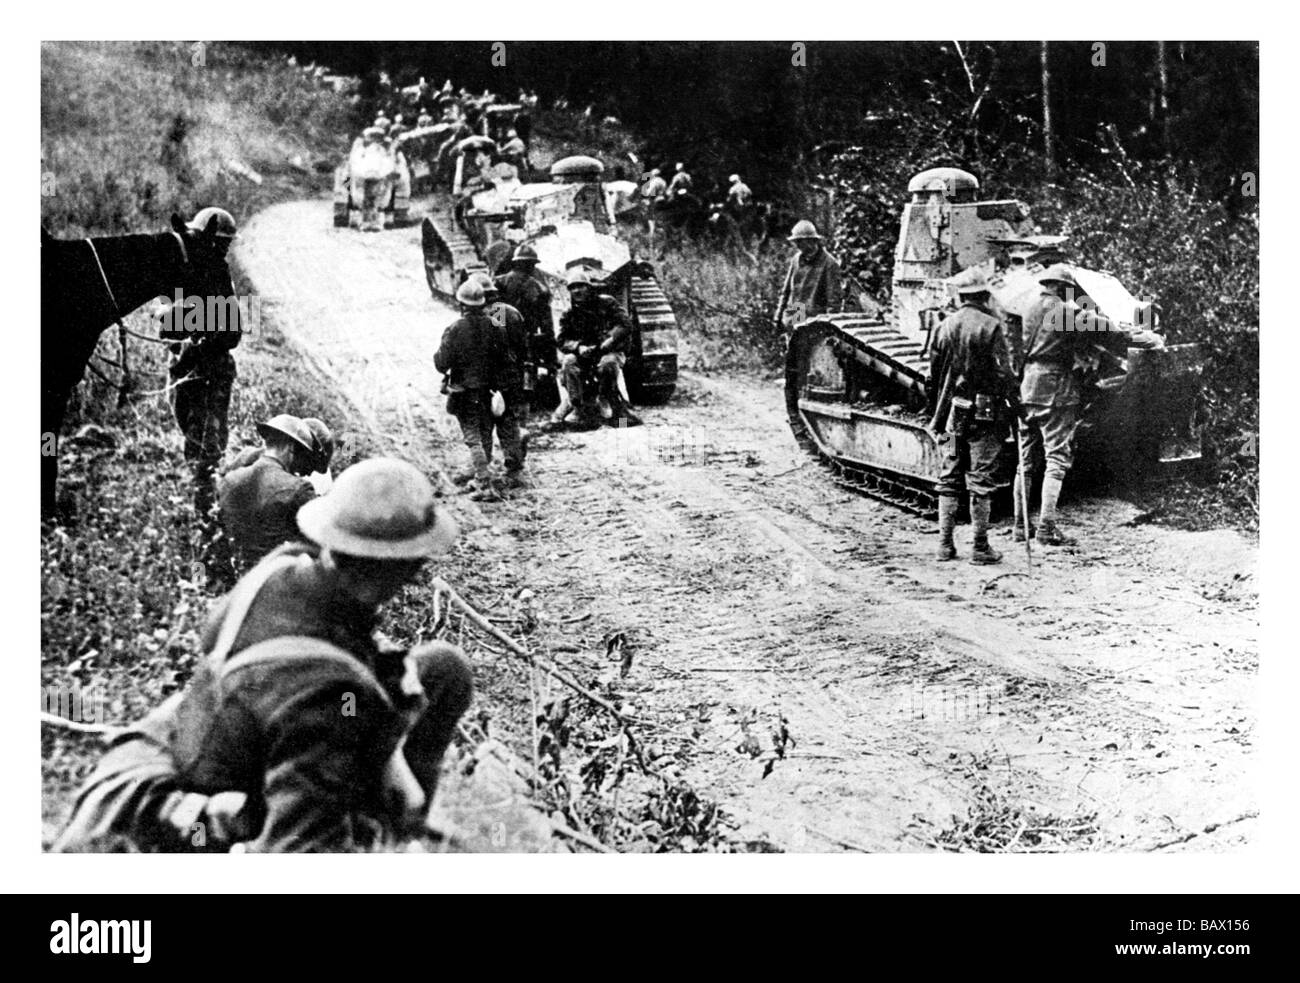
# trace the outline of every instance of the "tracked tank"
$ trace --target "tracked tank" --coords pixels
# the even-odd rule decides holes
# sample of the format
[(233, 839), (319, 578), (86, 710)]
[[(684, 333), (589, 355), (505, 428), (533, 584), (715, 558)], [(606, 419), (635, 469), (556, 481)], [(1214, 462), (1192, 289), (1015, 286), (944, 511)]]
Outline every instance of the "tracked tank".
[[(957, 168), (936, 168), (918, 174), (909, 184), (911, 199), (903, 211), (895, 257), (890, 308), (884, 316), (841, 314), (812, 317), (794, 326), (787, 348), (785, 391), (789, 421), (798, 443), (842, 484), (920, 514), (932, 515), (937, 507), (936, 483), (942, 461), (936, 437), (929, 429), (929, 343), (940, 323), (957, 308), (956, 286), (977, 273), (989, 281), (994, 303), (1005, 317), (1013, 364), (1020, 365), (1020, 324), (1042, 289), (1037, 277), (1052, 263), (1065, 261), (1065, 237), (1036, 235), (1026, 207), (1016, 200), (978, 200), (978, 180)], [(1097, 481), (1146, 479), (1192, 468), (1201, 460), (1201, 438), (1196, 417), (1203, 357), (1195, 344), (1118, 352), (1098, 343), (1093, 363), (1084, 369), (1084, 407), (1077, 437), (1074, 474)], [(1122, 325), (1155, 329), (1153, 304), (1136, 299), (1113, 275), (1072, 266), (1083, 295), (1075, 299)], [(1006, 447), (1014, 467), (1014, 445)]]
[[(422, 229), (422, 244), (427, 283), (436, 297), (451, 298), (464, 278), (475, 271), (502, 272), (506, 261), (520, 243), (530, 243), (539, 255), (537, 272), (551, 291), (553, 322), (569, 307), (566, 273), (576, 266), (585, 269), (598, 290), (615, 298), (628, 310), (634, 325), (633, 344), (624, 370), (631, 397), (640, 404), (663, 404), (673, 395), (677, 379), (677, 320), (650, 263), (637, 259), (610, 220), (602, 180), (604, 165), (593, 157), (573, 156), (557, 161), (550, 169), (550, 183), (521, 183), (514, 168), (508, 165), (485, 166), (488, 161), (462, 154), (457, 165), (451, 193), (434, 193)], [(466, 179), (467, 170), (479, 170), (476, 182)]]

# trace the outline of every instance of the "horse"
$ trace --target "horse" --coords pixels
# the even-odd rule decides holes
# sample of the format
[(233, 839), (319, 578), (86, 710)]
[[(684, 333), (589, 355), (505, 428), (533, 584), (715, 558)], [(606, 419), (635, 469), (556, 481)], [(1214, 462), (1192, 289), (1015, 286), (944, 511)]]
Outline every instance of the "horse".
[[(203, 229), (192, 229), (173, 214), (171, 232), (66, 240), (55, 239), (42, 228), (41, 247), (41, 347), (42, 513), (50, 515), (54, 511), (59, 439), (69, 396), (82, 377), (103, 331), (152, 299), (181, 291), (183, 296), (213, 294), (213, 284), (230, 284), (225, 258), (227, 239), (221, 241), (215, 216)], [(223, 293), (233, 296), (233, 286)]]

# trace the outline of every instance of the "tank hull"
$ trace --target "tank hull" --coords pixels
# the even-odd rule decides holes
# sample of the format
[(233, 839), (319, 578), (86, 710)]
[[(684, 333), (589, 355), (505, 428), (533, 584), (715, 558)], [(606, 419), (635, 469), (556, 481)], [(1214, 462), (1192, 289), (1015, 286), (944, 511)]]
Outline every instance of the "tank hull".
[[(840, 483), (923, 515), (932, 515), (937, 507), (936, 486), (943, 460), (936, 437), (928, 428), (929, 366), (923, 347), (887, 322), (856, 315), (830, 315), (803, 322), (794, 329), (787, 348), (785, 395), (791, 428), (800, 445)], [(1195, 467), (1202, 456), (1196, 414), (1202, 356), (1194, 344), (1150, 350), (1130, 349), (1122, 365), (1087, 385), (1072, 474), (1096, 482), (1121, 481), (1131, 483), (1170, 476)], [(1009, 428), (1004, 467), (1008, 475), (1015, 471), (1014, 445)]]

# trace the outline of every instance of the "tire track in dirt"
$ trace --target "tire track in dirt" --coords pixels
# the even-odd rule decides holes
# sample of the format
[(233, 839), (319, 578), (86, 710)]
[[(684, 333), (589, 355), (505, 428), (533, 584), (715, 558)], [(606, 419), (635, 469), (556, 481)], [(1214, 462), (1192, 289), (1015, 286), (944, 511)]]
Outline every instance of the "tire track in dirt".
[[(925, 522), (836, 488), (802, 457), (787, 428), (779, 385), (687, 377), (670, 406), (645, 410), (642, 429), (537, 436), (529, 459), (535, 490), (500, 505), (457, 504), (469, 520), (503, 531), (493, 540), (546, 608), (586, 612), (553, 630), (580, 676), (604, 674), (602, 638), (621, 630), (633, 641), (635, 667), (620, 684), (629, 709), (650, 722), (654, 740), (683, 757), (690, 782), (740, 818), (745, 835), (765, 835), (789, 849), (923, 849), (976, 800), (981, 785), (1052, 815), (1096, 814), (1105, 848), (1139, 848), (1247, 812), (1255, 799), (1249, 784), (1257, 635), (1253, 582), (1255, 549), (1233, 533), (1193, 534), (1123, 524), (1135, 510), (1111, 499), (1070, 506), (1086, 547), (1039, 556), (1030, 578), (1003, 528), (1004, 565), (994, 569), (931, 562), (934, 536)], [(399, 452), (429, 467), (463, 457), (453, 422), (443, 411), (431, 362), (440, 331), (455, 315), (428, 297), (415, 229), (368, 235), (330, 228), (327, 202), (273, 207), (241, 233), (240, 259), (291, 338)], [(782, 715), (797, 743), (762, 777)]]

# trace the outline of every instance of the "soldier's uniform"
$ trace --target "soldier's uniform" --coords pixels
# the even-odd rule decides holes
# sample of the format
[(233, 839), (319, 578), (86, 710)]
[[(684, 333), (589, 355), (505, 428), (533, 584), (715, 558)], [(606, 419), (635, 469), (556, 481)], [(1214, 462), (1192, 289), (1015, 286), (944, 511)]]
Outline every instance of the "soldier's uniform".
[(673, 176), (666, 189), (665, 196), (671, 200), (691, 192), (693, 182), (691, 176), (684, 170), (679, 169)]
[[(1037, 539), (1050, 545), (1061, 545), (1073, 542), (1056, 528), (1057, 504), (1064, 479), (1073, 464), (1074, 437), (1079, 425), (1082, 399), (1080, 365), (1088, 361), (1094, 345), (1152, 347), (1164, 343), (1153, 333), (1124, 328), (1091, 309), (1063, 299), (1050, 285), (1058, 282), (1073, 290), (1079, 289), (1071, 271), (1060, 263), (1046, 270), (1039, 279), (1045, 287), (1022, 322), (1023, 371), (1019, 393), (1026, 412), (1019, 429), (1023, 474), (1032, 477), (1042, 459), (1043, 486)], [(1017, 483), (1015, 498), (1015, 538), (1024, 538), (1023, 495)]]
[(501, 330), (505, 346), (505, 361), (507, 366), (500, 383), (506, 410), (498, 418), (488, 417), (493, 426), (489, 430), (485, 452), (489, 462), (492, 456), (491, 434), (494, 428), (501, 444), (508, 484), (517, 483), (525, 463), (526, 449), (522, 439), (520, 421), (526, 416), (528, 396), (525, 387), (528, 363), (530, 362), (528, 334), (522, 314), (509, 303), (498, 301), (485, 306), (487, 317)]
[(500, 389), (509, 378), (508, 354), (503, 331), (483, 311), (483, 293), (479, 285), (466, 282), (457, 293), (477, 296), (477, 304), (464, 307), (462, 316), (445, 331), (434, 360), (435, 366), (445, 377), (448, 394), (447, 409), (458, 421), (464, 442), (470, 453), (474, 478), (480, 492), (491, 488), (488, 459), (483, 447), (491, 442), (494, 426), (491, 410), (491, 391)]
[(940, 499), (940, 544), (937, 558), (944, 560), (956, 558), (952, 539), (959, 496), (964, 491), (970, 492), (972, 518), (975, 528), (973, 563), (995, 563), (1001, 556), (988, 545), (987, 534), (991, 495), (1010, 484), (1000, 454), (1018, 403), (1015, 378), (1001, 321), (985, 304), (988, 286), (980, 281), (961, 288), (963, 305), (943, 322), (931, 344), (930, 386), (935, 402), (930, 428), (938, 433), (943, 458), (937, 488)]
[[(377, 611), (344, 589), (337, 565), (309, 546), (286, 546), (259, 564), (214, 609), (202, 636), (203, 659), (188, 686), (116, 738), (82, 790), (55, 851), (112, 849), (119, 836), (138, 849), (161, 851), (226, 850), (236, 841), (257, 852), (342, 851), (372, 845), (377, 834), (400, 833), (435, 789), (441, 758), (472, 695), (471, 670), (456, 648), (438, 642), (407, 654), (380, 646), (373, 635)], [(444, 550), (455, 536), (455, 524), (435, 510), (432, 489), (422, 474), (403, 462), (367, 461), (344, 473), (331, 499), (321, 499), (303, 511), (303, 532), (340, 554), (344, 545), (367, 562), (415, 561)], [(398, 493), (423, 483), (417, 494), (394, 501), (394, 471)]]
[(551, 295), (545, 285), (533, 274), (522, 269), (516, 268), (496, 279), (496, 283), (502, 301), (516, 309), (523, 317), (529, 341), (528, 358), (524, 361), (535, 368), (545, 368), (554, 375), (557, 363), (556, 342), (551, 307)]
[(778, 301), (778, 308), (788, 320), (796, 321), (819, 314), (839, 312), (843, 307), (843, 299), (840, 264), (824, 248), (820, 248), (809, 259), (799, 252), (791, 259)]
[(232, 553), (238, 568), (243, 570), (280, 545), (298, 538), (297, 513), (302, 506), (317, 496), (312, 484), (304, 478), (291, 474), (280, 460), (260, 454), (249, 465), (231, 470), (218, 483), (219, 516), (222, 528), (231, 543)]
[[(184, 455), (194, 476), (196, 510), (206, 519), (213, 503), (213, 477), (228, 441), (228, 415), (236, 368), (232, 352), (241, 340), (243, 328), (238, 305), (225, 302), (236, 294), (227, 264), (222, 260), (189, 288), (193, 299), (171, 313), (171, 327), (160, 331), (160, 337), (168, 342), (173, 357), (169, 370), (172, 408), (184, 438)], [(208, 324), (210, 311), (219, 323)]]
[[(627, 311), (613, 298), (595, 293), (594, 289), (589, 288), (586, 303), (576, 303), (561, 316), (558, 341), (562, 355), (560, 378), (572, 406), (582, 407), (586, 400), (586, 375), (594, 369), (599, 395), (611, 408), (614, 422), (620, 419), (633, 420), (620, 391), (618, 380), (633, 338), (633, 326)], [(595, 349), (585, 354), (579, 353), (582, 348)]]

